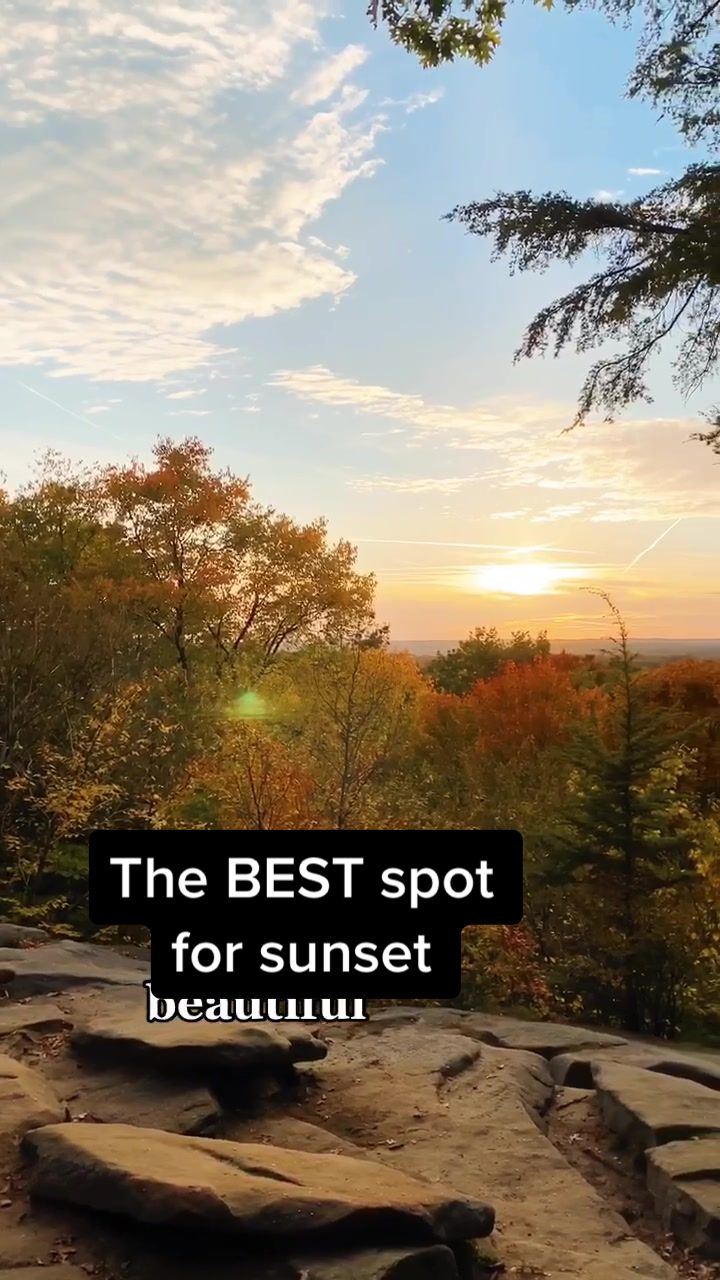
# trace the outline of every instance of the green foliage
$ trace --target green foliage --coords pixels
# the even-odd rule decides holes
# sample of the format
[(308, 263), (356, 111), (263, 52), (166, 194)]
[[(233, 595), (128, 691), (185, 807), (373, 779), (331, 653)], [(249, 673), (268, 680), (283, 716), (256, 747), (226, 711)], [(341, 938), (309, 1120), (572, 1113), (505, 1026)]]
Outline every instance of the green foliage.
[[(501, 29), (507, 13), (507, 0), (370, 0), (368, 15), (375, 26), (381, 21), (385, 24), (394, 42), (416, 55), (424, 67), (433, 67), (465, 57), (482, 66), (491, 60), (501, 40)], [(554, 0), (534, 0), (550, 9)]]
[(506, 662), (522, 663), (532, 662), (536, 657), (549, 654), (550, 646), (545, 633), (541, 633), (534, 639), (525, 631), (514, 632), (508, 640), (502, 639), (495, 628), (478, 627), (454, 649), (444, 654), (439, 654), (428, 664), (427, 672), (440, 692), (459, 694), (467, 693), (478, 680), (488, 679), (497, 673)]
[(502, 193), (493, 198), (456, 208), (449, 216), (472, 233), (493, 240), (495, 258), (505, 255), (515, 271), (542, 270), (555, 261), (573, 262), (589, 251), (605, 253), (605, 267), (540, 311), (529, 326), (516, 358), (528, 357), (551, 350), (556, 356), (572, 343), (580, 353), (591, 350), (613, 339), (625, 340), (623, 353), (599, 360), (591, 369), (581, 391), (575, 424), (582, 422), (595, 407), (611, 416), (633, 401), (650, 398), (646, 377), (649, 364), (664, 340), (673, 334), (680, 340), (675, 363), (676, 383), (686, 395), (698, 389), (716, 368), (720, 343), (720, 166), (696, 163), (684, 175), (631, 202), (600, 203), (548, 192), (536, 198), (528, 192)]
[[(575, 426), (597, 409), (610, 418), (635, 401), (651, 399), (647, 379), (651, 359), (669, 339), (678, 346), (674, 366), (676, 384), (685, 395), (698, 391), (717, 370), (720, 347), (720, 168), (712, 156), (690, 165), (683, 175), (632, 201), (601, 203), (551, 191), (536, 197), (527, 191), (505, 192), (457, 207), (447, 217), (492, 242), (495, 258), (507, 254), (511, 270), (542, 270), (554, 262), (574, 262), (589, 251), (604, 256), (604, 267), (540, 311), (528, 327), (517, 357), (560, 352), (572, 344), (581, 354), (615, 341), (622, 349), (594, 363), (581, 389)], [(717, 0), (662, 0), (652, 4), (639, 0), (564, 0), (567, 9), (598, 8), (613, 22), (642, 21), (640, 38), (627, 96), (647, 101), (661, 115), (671, 119), (688, 142), (716, 147), (720, 134), (720, 49)], [(393, 40), (414, 53), (424, 65), (434, 66), (462, 55), (481, 65), (489, 61), (499, 44), (507, 7), (503, 0), (475, 4), (472, 0), (376, 0), (368, 11), (375, 22), (383, 19)], [(712, 430), (698, 438), (717, 444), (718, 427), (712, 410)]]

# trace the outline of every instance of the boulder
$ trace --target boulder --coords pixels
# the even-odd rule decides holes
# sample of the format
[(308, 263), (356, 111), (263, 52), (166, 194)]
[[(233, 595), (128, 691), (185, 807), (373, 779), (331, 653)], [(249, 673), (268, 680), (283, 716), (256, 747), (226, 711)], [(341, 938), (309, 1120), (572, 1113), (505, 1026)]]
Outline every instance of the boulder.
[(720, 1259), (720, 1138), (704, 1138), (690, 1141), (672, 1142), (649, 1152), (646, 1171), (647, 1183), (663, 1225), (685, 1245), (707, 1257)]
[(41, 929), (3, 921), (0, 921), (0, 948), (16, 948), (49, 942), (49, 935)]
[(551, 1060), (550, 1067), (553, 1078), (557, 1084), (580, 1088), (593, 1088), (592, 1065), (594, 1061), (601, 1062), (608, 1061), (642, 1068), (662, 1074), (690, 1080), (712, 1089), (720, 1090), (720, 1061), (710, 1056), (693, 1055), (654, 1046), (633, 1043), (610, 1050), (597, 1050), (589, 1049), (558, 1055)]
[(72, 1026), (72, 1022), (63, 1011), (53, 1004), (43, 1001), (24, 1004), (0, 1005), (0, 1038), (24, 1033), (49, 1034), (68, 1029)]
[(30, 1130), (42, 1126), (54, 1125), (64, 1118), (64, 1109), (51, 1087), (39, 1072), (5, 1055), (0, 1055), (0, 1152), (11, 1150), (17, 1140)]
[(66, 940), (28, 949), (0, 948), (0, 970), (6, 969), (13, 975), (5, 981), (11, 996), (16, 999), (28, 996), (62, 992), (78, 986), (91, 985), (138, 985), (149, 978), (149, 966), (118, 954), (109, 948), (87, 943)]
[(714, 1091), (688, 1080), (683, 1080), (656, 1073), (650, 1074), (645, 1069), (612, 1062), (595, 1061), (592, 1068), (593, 1078), (605, 1124), (619, 1136), (623, 1144), (637, 1154), (665, 1143), (720, 1131), (720, 1096)]
[(494, 1227), (494, 1213), (487, 1205), (440, 1186), (427, 1184), (385, 1166), (338, 1155), (314, 1154), (259, 1144), (247, 1144), (178, 1135), (124, 1125), (60, 1124), (39, 1129), (25, 1136), (26, 1150), (36, 1158), (32, 1189), (35, 1196), (120, 1215), (144, 1224), (256, 1237), (277, 1242), (278, 1238), (344, 1237), (350, 1241), (370, 1237), (377, 1243), (394, 1239), (447, 1242), (488, 1235)]
[(115, 1063), (132, 1061), (165, 1073), (186, 1073), (205, 1078), (231, 1073), (280, 1070), (298, 1062), (319, 1060), (327, 1054), (327, 1044), (313, 1036), (307, 1026), (301, 1023), (185, 1022), (178, 1018), (165, 1022), (146, 1022), (145, 992), (125, 991), (106, 993), (72, 1034), (72, 1045), (80, 1055), (111, 1060)]

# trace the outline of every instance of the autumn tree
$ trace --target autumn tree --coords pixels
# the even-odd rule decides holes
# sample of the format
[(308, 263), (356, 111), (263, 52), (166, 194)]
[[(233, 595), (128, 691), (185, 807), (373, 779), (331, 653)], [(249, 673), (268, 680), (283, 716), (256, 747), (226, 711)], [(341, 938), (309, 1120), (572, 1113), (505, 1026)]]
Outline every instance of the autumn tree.
[(356, 643), (337, 646), (315, 645), (300, 654), (292, 669), (296, 692), (296, 712), (288, 721), (288, 732), (311, 762), (319, 812), (323, 814), (325, 824), (339, 829), (355, 827), (392, 825), (388, 818), (392, 810), (393, 767), (405, 756), (414, 737), (425, 684), (416, 664), (409, 654), (395, 654)]
[(210, 449), (194, 438), (177, 444), (164, 439), (154, 448), (154, 465), (147, 469), (141, 462), (108, 469), (103, 482), (113, 516), (124, 531), (131, 562), (125, 588), (140, 620), (155, 630), (188, 680), (195, 659), (211, 655), (217, 671), (231, 664), (243, 646), (255, 645), (267, 659), (275, 655), (283, 645), (300, 642), (316, 634), (334, 634), (371, 627), (374, 581), (355, 572), (355, 549), (344, 540), (329, 546), (324, 521), (303, 525), (251, 502), (248, 482), (227, 471), (212, 470)]
[(514, 632), (509, 639), (503, 639), (494, 627), (476, 627), (465, 640), (460, 641), (457, 647), (443, 654), (439, 652), (427, 667), (427, 673), (441, 692), (460, 694), (466, 693), (480, 680), (493, 677), (505, 662), (523, 663), (532, 661), (535, 657), (548, 654), (550, 647), (546, 634), (541, 632), (535, 639), (526, 631)]

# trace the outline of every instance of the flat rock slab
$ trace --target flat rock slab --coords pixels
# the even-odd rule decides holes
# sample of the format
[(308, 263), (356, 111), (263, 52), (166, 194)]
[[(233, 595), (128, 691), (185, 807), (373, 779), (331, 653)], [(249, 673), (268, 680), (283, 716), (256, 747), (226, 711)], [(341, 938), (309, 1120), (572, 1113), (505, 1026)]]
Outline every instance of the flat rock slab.
[(527, 1022), (509, 1019), (495, 1019), (491, 1024), (481, 1015), (472, 1015), (463, 1022), (462, 1034), (480, 1039), (489, 1044), (508, 1049), (523, 1050), (538, 1054), (547, 1059), (551, 1059), (556, 1055), (588, 1048), (603, 1049), (626, 1044), (622, 1038), (562, 1024)]
[(227, 1073), (282, 1069), (298, 1062), (319, 1060), (327, 1054), (327, 1044), (313, 1036), (307, 1026), (300, 1023), (185, 1022), (180, 1019), (164, 1022), (146, 1022), (145, 995), (125, 992), (110, 993), (72, 1034), (72, 1045), (78, 1053), (89, 1056), (110, 1058), (115, 1062), (143, 1062), (157, 1071), (187, 1073), (206, 1077)]
[(0, 1055), (0, 1152), (11, 1150), (15, 1142), (33, 1128), (56, 1124), (64, 1118), (64, 1109), (52, 1088), (40, 1073), (6, 1055)]
[(25, 1138), (26, 1149), (37, 1159), (31, 1191), (36, 1196), (120, 1215), (144, 1224), (249, 1236), (269, 1240), (343, 1236), (350, 1239), (438, 1241), (445, 1242), (489, 1235), (494, 1225), (493, 1209), (446, 1188), (423, 1183), (387, 1167), (338, 1155), (315, 1154), (269, 1146), (181, 1136), (123, 1125), (63, 1124), (36, 1130)]
[(562, 1054), (553, 1058), (549, 1066), (556, 1084), (580, 1088), (593, 1088), (592, 1062), (610, 1061), (692, 1081), (706, 1087), (720, 1091), (720, 1064), (713, 1058), (679, 1052), (668, 1049), (629, 1043), (623, 1047), (607, 1050), (582, 1050), (578, 1052)]
[(0, 948), (0, 971), (5, 970), (12, 974), (11, 979), (5, 979), (11, 997), (16, 998), (62, 992), (82, 985), (138, 985), (149, 978), (149, 966), (121, 955), (109, 948), (68, 940), (26, 949)]
[(484, 1052), (461, 1073), (447, 1078), (442, 1066), (466, 1049), (470, 1060), (472, 1043), (452, 1030), (433, 1029), (416, 1023), (407, 1023), (380, 1035), (338, 1036), (326, 1060), (314, 1070), (322, 1091), (308, 1098), (307, 1115), (348, 1139), (372, 1148), (373, 1160), (417, 1177), (444, 1180), (468, 1196), (491, 1199), (498, 1216), (497, 1244), (508, 1278), (552, 1276), (564, 1280), (678, 1280), (674, 1269), (632, 1234), (628, 1225), (569, 1163), (533, 1123), (521, 1101), (509, 1064), (514, 1055)]
[(64, 1054), (50, 1059), (44, 1065), (44, 1073), (73, 1119), (86, 1119), (107, 1124), (120, 1123), (148, 1127), (184, 1134), (214, 1133), (218, 1120), (218, 1104), (205, 1086), (152, 1074), (137, 1074), (121, 1068), (97, 1068), (92, 1064), (79, 1063), (69, 1055)]
[(720, 1094), (694, 1082), (649, 1072), (644, 1069), (611, 1062), (595, 1062), (592, 1069), (594, 1082), (605, 1123), (632, 1152), (639, 1153), (666, 1143), (720, 1131)]
[(25, 1033), (48, 1034), (71, 1028), (73, 1021), (57, 1006), (43, 1000), (26, 1004), (0, 1005), (0, 1038)]
[(456, 1031), (464, 1036), (501, 1048), (523, 1050), (551, 1059), (556, 1055), (592, 1048), (598, 1049), (622, 1046), (628, 1043), (621, 1037), (574, 1026), (549, 1022), (533, 1022), (505, 1016), (443, 1007), (417, 1007), (397, 1006), (377, 1011), (365, 1024), (359, 1024), (354, 1034), (376, 1034), (406, 1026), (417, 1025), (439, 1030)]
[(707, 1257), (720, 1259), (720, 1138), (704, 1138), (699, 1140), (673, 1142), (649, 1152), (647, 1167), (647, 1183), (664, 1226), (676, 1236), (683, 1244)]
[(6, 922), (0, 920), (0, 948), (15, 948), (48, 942), (50, 936), (42, 929)]

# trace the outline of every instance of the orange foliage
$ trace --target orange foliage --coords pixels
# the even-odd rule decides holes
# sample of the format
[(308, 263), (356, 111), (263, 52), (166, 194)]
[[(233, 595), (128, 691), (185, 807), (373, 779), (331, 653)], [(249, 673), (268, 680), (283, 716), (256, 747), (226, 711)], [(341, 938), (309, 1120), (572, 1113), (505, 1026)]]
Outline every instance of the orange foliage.
[(508, 663), (494, 678), (476, 683), (467, 700), (475, 714), (479, 747), (501, 759), (510, 759), (527, 751), (537, 752), (566, 742), (580, 719), (602, 708), (606, 699), (600, 690), (578, 688), (573, 681), (572, 672), (578, 664), (571, 655), (561, 654), (521, 664)]

